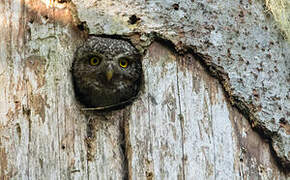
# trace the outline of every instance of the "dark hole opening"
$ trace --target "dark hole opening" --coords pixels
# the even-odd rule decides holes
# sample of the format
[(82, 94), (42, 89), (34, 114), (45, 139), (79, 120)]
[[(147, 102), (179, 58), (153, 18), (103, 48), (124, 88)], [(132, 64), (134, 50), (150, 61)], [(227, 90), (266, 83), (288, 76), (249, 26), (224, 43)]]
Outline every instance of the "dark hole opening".
[(70, 2), (70, 0), (57, 0), (58, 3), (65, 3)]
[(135, 15), (133, 15), (129, 17), (129, 21), (127, 21), (131, 24), (133, 24), (137, 23), (138, 20), (139, 22), (140, 18)]
[(179, 4), (176, 3), (171, 6), (175, 9), (173, 10), (179, 10)]
[(77, 25), (77, 27), (80, 31), (84, 31), (85, 30), (85, 26), (86, 22), (81, 22), (81, 23)]

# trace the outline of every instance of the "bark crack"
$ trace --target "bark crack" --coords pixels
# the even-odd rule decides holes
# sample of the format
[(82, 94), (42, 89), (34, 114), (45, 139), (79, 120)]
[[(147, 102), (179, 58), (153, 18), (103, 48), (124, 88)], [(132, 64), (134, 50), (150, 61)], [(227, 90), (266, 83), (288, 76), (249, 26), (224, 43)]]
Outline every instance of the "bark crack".
[(30, 178), (30, 152), (29, 154), (30, 149), (31, 135), (31, 125), (30, 112), (31, 114), (29, 107), (29, 94), (28, 90), (29, 91), (27, 87), (28, 86), (27, 83), (27, 79), (25, 79), (26, 95), (27, 100), (26, 101), (27, 107), (23, 107), (23, 112), (26, 116), (28, 120), (28, 156), (27, 154), (28, 158), (27, 162), (28, 166), (28, 170), (27, 174), (29, 180)]
[[(212, 134), (213, 144), (213, 148), (214, 164), (214, 179), (217, 179), (216, 174), (217, 176), (216, 169), (216, 156), (215, 139), (214, 130), (213, 123), (211, 123)], [(213, 121), (213, 110), (212, 106), (208, 106), (210, 107), (210, 121)], [(210, 96), (209, 100), (211, 104), (215, 104), (214, 103), (211, 97)], [(213, 92), (211, 88), (213, 87), (210, 84), (209, 89), (210, 89), (209, 92)], [(205, 103), (207, 102), (206, 100)]]
[(85, 138), (85, 142), (87, 149), (87, 156), (86, 160), (87, 168), (87, 179), (89, 180), (90, 178), (90, 174), (89, 161), (93, 161), (95, 155), (96, 149), (96, 118), (90, 117), (90, 116), (88, 117), (87, 130), (86, 128), (87, 133), (87, 137)]
[(124, 175), (123, 179), (126, 180), (131, 179), (130, 174), (129, 166), (131, 158), (131, 157), (129, 154), (131, 148), (130, 143), (130, 139), (128, 119), (129, 115), (125, 114), (127, 113), (123, 111), (123, 114), (122, 119), (120, 123), (120, 130), (121, 138), (122, 140), (120, 145), (121, 147), (122, 153), (124, 157)]
[(184, 118), (182, 114), (181, 102), (180, 91), (179, 83), (179, 79), (178, 72), (179, 74), (178, 63), (180, 62), (180, 58), (181, 57), (177, 56), (176, 72), (177, 82), (177, 90), (178, 100), (179, 112), (179, 116), (178, 114), (181, 130), (181, 140), (182, 148), (181, 146), (182, 150), (182, 174), (183, 180), (185, 180), (185, 162), (186, 158), (185, 160), (184, 145)]
[[(151, 161), (152, 160), (148, 158), (153, 156), (150, 156), (151, 151), (153, 151), (151, 145), (152, 147), (152, 142), (153, 142), (151, 134), (150, 136), (149, 134), (148, 139), (149, 141), (146, 147), (147, 149), (147, 155), (146, 159), (147, 159), (145, 175), (147, 180), (152, 180), (154, 176), (153, 172), (150, 165)], [(152, 128), (151, 121), (151, 110), (150, 105), (151, 99), (150, 101), (151, 95), (148, 92), (147, 97), (147, 101), (148, 115), (149, 133), (151, 133)], [(146, 91), (149, 92), (150, 86), (150, 80), (148, 77), (147, 84), (148, 90)], [(147, 73), (148, 74), (149, 74), (148, 70)], [(148, 147), (149, 145), (149, 149)], [(154, 163), (153, 164), (154, 166)]]

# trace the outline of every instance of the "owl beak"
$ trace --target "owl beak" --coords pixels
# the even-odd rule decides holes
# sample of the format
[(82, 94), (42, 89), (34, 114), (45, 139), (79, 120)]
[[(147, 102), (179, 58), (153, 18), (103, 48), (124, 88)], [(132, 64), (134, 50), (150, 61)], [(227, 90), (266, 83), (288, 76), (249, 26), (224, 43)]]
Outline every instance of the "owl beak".
[(112, 78), (113, 76), (113, 70), (110, 70), (106, 72), (106, 77), (109, 82)]

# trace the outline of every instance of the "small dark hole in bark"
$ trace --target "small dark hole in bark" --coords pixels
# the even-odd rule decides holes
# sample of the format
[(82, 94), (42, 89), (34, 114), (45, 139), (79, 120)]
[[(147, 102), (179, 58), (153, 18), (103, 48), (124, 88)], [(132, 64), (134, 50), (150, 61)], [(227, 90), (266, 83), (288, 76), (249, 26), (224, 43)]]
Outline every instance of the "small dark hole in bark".
[(284, 117), (282, 118), (280, 118), (279, 123), (284, 124), (286, 124), (286, 121)]
[(58, 3), (66, 3), (70, 1), (71, 0), (57, 0)]
[(134, 24), (141, 19), (135, 15), (133, 15), (129, 17), (129, 21), (127, 21), (131, 24)]
[(44, 18), (47, 19), (48, 19), (48, 15), (44, 15)]
[(176, 3), (171, 6), (175, 9), (173, 10), (179, 10), (179, 4)]
[(64, 150), (65, 149), (65, 145), (63, 145), (60, 147)]
[(34, 19), (30, 19), (29, 22), (30, 23), (32, 24), (34, 21)]
[(22, 111), (24, 112), (22, 113), (28, 116), (30, 116), (31, 112), (31, 110), (29, 108), (23, 107)]
[(85, 29), (85, 25), (84, 27), (85, 22), (81, 22), (81, 23), (77, 25), (77, 27), (80, 31), (84, 31)]
[(148, 178), (152, 178), (153, 177), (153, 173), (151, 172), (146, 171), (146, 177)]
[(239, 17), (244, 17), (244, 13), (245, 12), (241, 11), (240, 10)]

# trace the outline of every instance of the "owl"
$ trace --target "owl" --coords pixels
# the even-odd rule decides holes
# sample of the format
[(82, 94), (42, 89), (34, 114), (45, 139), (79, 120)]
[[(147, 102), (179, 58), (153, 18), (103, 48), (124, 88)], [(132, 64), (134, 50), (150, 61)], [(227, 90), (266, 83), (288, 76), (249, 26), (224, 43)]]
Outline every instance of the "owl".
[(114, 109), (129, 104), (138, 94), (142, 76), (142, 71), (141, 56), (134, 46), (125, 40), (105, 37), (90, 36), (83, 45), (76, 50), (72, 68), (72, 74), (75, 93), (79, 101), (88, 108), (99, 110)]

